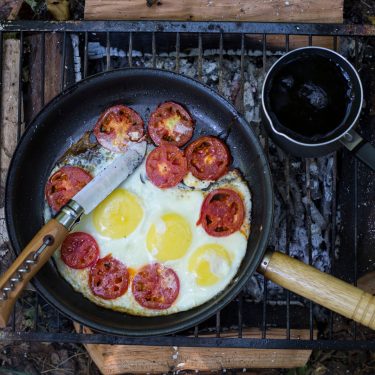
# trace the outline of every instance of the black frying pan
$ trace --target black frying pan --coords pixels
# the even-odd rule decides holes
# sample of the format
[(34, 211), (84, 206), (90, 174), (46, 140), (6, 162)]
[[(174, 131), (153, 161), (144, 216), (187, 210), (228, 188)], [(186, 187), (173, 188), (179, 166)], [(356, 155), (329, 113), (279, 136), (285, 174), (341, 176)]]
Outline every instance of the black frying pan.
[[(17, 254), (23, 249), (43, 225), (43, 197), (45, 183), (53, 166), (73, 142), (77, 141), (85, 131), (92, 129), (100, 113), (109, 106), (122, 103), (134, 108), (147, 123), (150, 113), (159, 103), (170, 100), (182, 103), (186, 106), (196, 120), (195, 138), (205, 134), (221, 136), (228, 135), (226, 141), (234, 158), (233, 166), (241, 170), (251, 189), (253, 202), (251, 231), (246, 254), (235, 279), (223, 292), (208, 302), (191, 310), (163, 317), (137, 317), (105, 309), (94, 304), (75, 291), (59, 274), (53, 262), (49, 261), (33, 280), (34, 285), (47, 301), (72, 319), (97, 330), (110, 333), (140, 336), (170, 333), (190, 327), (206, 319), (224, 306), (235, 297), (262, 260), (260, 270), (268, 277), (320, 303), (321, 299), (316, 299), (315, 288), (328, 289), (327, 285), (314, 285), (315, 279), (321, 280), (321, 273), (279, 253), (264, 255), (271, 227), (273, 208), (273, 197), (271, 177), (268, 163), (258, 139), (248, 124), (237, 112), (235, 108), (213, 90), (196, 81), (174, 73), (150, 69), (125, 69), (93, 76), (66, 90), (47, 105), (27, 128), (16, 150), (10, 166), (6, 187), (6, 220), (11, 243)], [(338, 289), (350, 288), (350, 296), (346, 298), (344, 305), (336, 301), (337, 307), (327, 301), (326, 306), (351, 317), (363, 293), (357, 289), (327, 276), (335, 294)], [(372, 304), (368, 313), (361, 314), (361, 304), (356, 315), (363, 315), (369, 325), (375, 308)], [(304, 274), (312, 280), (305, 286)], [(336, 295), (326, 297), (335, 300)]]

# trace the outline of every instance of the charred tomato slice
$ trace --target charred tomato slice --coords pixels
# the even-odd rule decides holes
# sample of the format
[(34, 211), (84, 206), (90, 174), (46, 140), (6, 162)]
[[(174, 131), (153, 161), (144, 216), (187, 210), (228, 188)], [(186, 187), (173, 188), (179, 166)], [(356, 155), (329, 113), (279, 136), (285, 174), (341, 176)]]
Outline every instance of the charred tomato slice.
[(92, 176), (82, 168), (73, 166), (64, 166), (52, 175), (47, 182), (45, 189), (45, 194), (48, 204), (54, 211), (58, 211), (63, 206), (90, 181), (92, 180)]
[(95, 295), (104, 299), (114, 299), (120, 297), (127, 291), (129, 282), (129, 275), (127, 267), (120, 261), (114, 258), (110, 254), (105, 257), (98, 260), (96, 264), (91, 269), (89, 275), (89, 285), (94, 295)]
[(164, 144), (151, 151), (146, 160), (146, 172), (148, 177), (152, 182), (155, 185), (160, 188), (167, 188), (175, 186), (183, 179), (187, 172), (187, 162), (182, 151), (175, 146)]
[(185, 151), (185, 155), (187, 159), (189, 171), (196, 177), (201, 180), (216, 180), (223, 176), (228, 170), (231, 159), (230, 153), (226, 145), (222, 141), (215, 137), (209, 136), (204, 136), (196, 140), (189, 145), (188, 146)]
[(151, 115), (148, 125), (148, 131), (151, 138), (156, 145), (159, 145), (164, 143), (168, 143), (175, 146), (180, 147), (187, 143), (192, 138), (194, 127), (194, 121), (188, 112), (181, 105), (174, 102), (165, 102), (158, 107)]
[(98, 260), (99, 256), (99, 247), (95, 239), (90, 235), (86, 233), (82, 232), (75, 232), (68, 235), (63, 242), (61, 248), (61, 257), (65, 264), (72, 268), (77, 269), (81, 269), (92, 266)]
[(241, 196), (235, 191), (231, 189), (216, 189), (209, 193), (203, 202), (201, 209), (200, 217), (197, 224), (201, 224), (208, 234), (215, 237), (220, 237), (227, 236), (239, 230), (243, 223), (245, 216), (245, 211), (243, 202)]
[(135, 276), (132, 285), (132, 292), (137, 302), (142, 306), (149, 309), (155, 309), (160, 310), (169, 308), (177, 298), (179, 293), (180, 285), (179, 279), (176, 273), (172, 269), (158, 263), (154, 263), (144, 266)]
[(95, 126), (94, 133), (99, 143), (104, 147), (114, 152), (122, 152), (126, 151), (128, 143), (132, 141), (137, 142), (144, 136), (144, 124), (142, 119), (137, 112), (127, 106), (121, 105), (117, 105), (107, 109), (100, 117)]

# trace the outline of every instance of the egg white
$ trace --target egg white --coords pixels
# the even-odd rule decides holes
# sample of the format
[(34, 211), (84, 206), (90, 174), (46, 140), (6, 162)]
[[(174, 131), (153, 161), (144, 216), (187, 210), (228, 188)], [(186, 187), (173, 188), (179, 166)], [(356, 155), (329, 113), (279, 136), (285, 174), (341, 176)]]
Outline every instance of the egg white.
[[(54, 257), (58, 270), (76, 291), (80, 292), (91, 301), (101, 306), (135, 315), (146, 316), (166, 315), (187, 310), (204, 303), (223, 291), (234, 278), (245, 255), (250, 231), (251, 209), (251, 196), (249, 187), (237, 169), (231, 171), (217, 181), (199, 186), (190, 187), (182, 183), (173, 188), (159, 189), (147, 178), (144, 161), (129, 178), (119, 186), (136, 195), (143, 209), (143, 217), (137, 228), (127, 238), (112, 239), (99, 234), (93, 224), (92, 214), (84, 216), (72, 231), (81, 231), (91, 234), (99, 245), (101, 258), (109, 254), (124, 263), (128, 268), (136, 270), (149, 263), (158, 262), (173, 269), (179, 277), (180, 289), (178, 297), (170, 308), (162, 310), (156, 310), (144, 308), (135, 300), (131, 290), (131, 280), (128, 290), (124, 295), (112, 300), (106, 300), (96, 296), (92, 292), (88, 284), (89, 269), (78, 270), (70, 268), (61, 259), (60, 249), (54, 253)], [(225, 237), (213, 237), (208, 235), (201, 225), (196, 226), (204, 198), (211, 191), (218, 188), (230, 188), (236, 190), (243, 199), (246, 214), (241, 230)], [(150, 227), (153, 223), (159, 232), (163, 232), (163, 222), (159, 219), (165, 213), (175, 213), (180, 215), (189, 222), (192, 234), (192, 241), (185, 255), (179, 259), (160, 262), (154, 257), (154, 252), (148, 250), (146, 244), (146, 237)], [(231, 264), (223, 268), (224, 274), (216, 284), (208, 286), (197, 286), (195, 274), (188, 270), (189, 258), (196, 249), (206, 244), (217, 244), (223, 246), (231, 257)], [(110, 155), (104, 155), (103, 161), (95, 165), (91, 164), (91, 173), (95, 175), (114, 158)], [(85, 165), (91, 162), (81, 160), (79, 165), (86, 169)], [(49, 219), (47, 213), (44, 218)], [(73, 165), (72, 160), (68, 164)]]

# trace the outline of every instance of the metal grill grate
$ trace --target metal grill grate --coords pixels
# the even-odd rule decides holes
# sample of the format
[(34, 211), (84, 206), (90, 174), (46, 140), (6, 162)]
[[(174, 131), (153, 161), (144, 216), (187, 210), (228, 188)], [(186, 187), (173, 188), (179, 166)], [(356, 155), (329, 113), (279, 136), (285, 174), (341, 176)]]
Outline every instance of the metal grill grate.
[[(167, 52), (174, 52), (174, 70), (180, 72), (182, 50), (195, 47), (198, 58), (196, 78), (202, 81), (204, 52), (208, 46), (217, 50), (219, 71), (217, 88), (222, 94), (225, 81), (224, 62), (227, 55), (226, 45), (234, 45), (239, 52), (240, 64), (240, 83), (239, 92), (240, 100), (236, 100), (238, 111), (244, 112), (244, 75), (246, 52), (248, 48), (248, 36), (256, 36), (261, 53), (258, 59), (262, 65), (263, 75), (265, 75), (269, 57), (269, 38), (278, 37), (283, 39), (283, 46), (278, 48), (282, 53), (291, 49), (291, 38), (297, 35), (305, 39), (305, 45), (313, 45), (315, 36), (332, 36), (332, 47), (336, 49), (342, 40), (354, 40), (355, 62), (358, 69), (363, 57), (359, 56), (359, 50), (369, 39), (375, 37), (375, 28), (370, 26), (310, 24), (233, 23), (229, 22), (129, 22), (123, 21), (69, 22), (65, 23), (20, 21), (0, 23), (0, 73), (2, 72), (4, 40), (9, 33), (16, 33), (23, 47), (25, 37), (34, 34), (41, 35), (41, 87), (44, 88), (45, 74), (45, 35), (56, 33), (62, 36), (62, 58), (60, 90), (64, 89), (69, 83), (69, 75), (72, 71), (72, 63), (68, 61), (70, 38), (73, 34), (79, 36), (79, 47), (83, 55), (81, 72), (83, 79), (91, 74), (88, 54), (88, 45), (91, 40), (100, 40), (106, 46), (102, 70), (113, 69), (111, 54), (112, 42), (121, 36), (127, 49), (128, 67), (134, 66), (134, 49), (136, 45), (149, 53), (151, 66), (156, 67), (159, 54)], [(215, 317), (190, 331), (170, 336), (139, 338), (111, 336), (99, 333), (84, 334), (82, 328), (78, 334), (73, 331), (71, 321), (63, 316), (34, 292), (26, 292), (21, 302), (15, 308), (11, 325), (1, 335), (0, 340), (13, 340), (58, 342), (158, 345), (266, 348), (319, 348), (332, 349), (375, 348), (375, 341), (365, 340), (363, 335), (358, 340), (356, 324), (352, 324), (351, 332), (338, 340), (335, 333), (336, 315), (328, 314), (328, 329), (323, 337), (314, 338), (314, 319), (312, 302), (306, 302), (306, 309), (297, 308), (292, 302), (292, 293), (285, 291), (285, 298), (275, 310), (269, 303), (268, 283), (264, 281), (264, 292), (262, 302), (256, 305), (242, 292), (232, 303)], [(358, 272), (358, 217), (361, 213), (358, 207), (358, 185), (359, 167), (357, 161), (352, 161), (350, 168), (353, 178), (351, 195), (353, 212), (352, 224), (344, 228), (352, 232), (347, 237), (352, 239), (340, 253), (340, 257), (353, 265), (350, 275), (344, 274), (350, 281), (356, 283)], [(337, 232), (336, 213), (340, 201), (336, 201), (338, 176), (337, 166), (345, 156), (341, 152), (333, 156), (333, 193), (330, 236), (332, 273), (339, 274), (335, 264), (334, 248)], [(307, 206), (308, 262), (312, 262), (311, 227), (311, 199), (310, 158), (304, 162), (305, 188)], [(261, 338), (243, 338), (243, 329), (248, 323), (248, 317), (253, 314), (259, 317), (254, 323), (261, 331)], [(267, 335), (267, 330), (275, 321), (269, 317), (278, 314), (277, 325), (285, 329), (285, 339), (270, 339)], [(309, 339), (303, 340), (293, 337), (292, 332), (296, 319), (306, 320), (305, 328), (309, 329)], [(18, 327), (16, 323), (20, 309), (31, 317), (28, 327)], [(283, 163), (285, 180), (289, 182), (291, 159), (286, 155)], [(21, 134), (23, 126), (22, 109), (19, 104), (18, 113), (18, 138)], [(286, 239), (290, 238), (291, 228), (290, 212), (286, 211)], [(224, 330), (235, 327), (236, 337), (222, 337)], [(21, 78), (25, 55), (22, 48), (19, 61), (19, 73)], [(286, 182), (286, 207), (290, 207), (290, 187)], [(19, 103), (22, 103), (23, 81), (19, 80)], [(204, 337), (207, 330), (216, 331), (216, 337)], [(50, 319), (55, 324), (46, 328), (45, 319)], [(264, 148), (269, 153), (269, 142), (266, 136)], [(44, 104), (44, 90), (41, 90), (41, 103)], [(288, 240), (285, 252), (290, 253)]]

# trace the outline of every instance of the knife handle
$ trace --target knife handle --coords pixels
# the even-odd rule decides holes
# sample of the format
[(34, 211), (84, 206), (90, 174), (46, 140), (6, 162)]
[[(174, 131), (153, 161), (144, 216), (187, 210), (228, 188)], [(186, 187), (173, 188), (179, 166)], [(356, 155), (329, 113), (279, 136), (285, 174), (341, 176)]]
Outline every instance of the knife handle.
[(4, 328), (7, 324), (10, 314), (15, 303), (20, 294), (29, 281), (49, 259), (53, 253), (61, 244), (68, 233), (67, 229), (55, 219), (51, 219), (34, 237), (16, 259), (10, 267), (0, 278), (0, 309), (0, 327)]
[(0, 327), (4, 328), (7, 324), (12, 309), (17, 299), (24, 288), (30, 280), (48, 260), (54, 252), (61, 244), (74, 225), (83, 213), (83, 208), (73, 200), (70, 200), (59, 212), (55, 218), (47, 222), (34, 237), (24, 249), (5, 273), (0, 276)]

